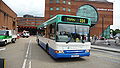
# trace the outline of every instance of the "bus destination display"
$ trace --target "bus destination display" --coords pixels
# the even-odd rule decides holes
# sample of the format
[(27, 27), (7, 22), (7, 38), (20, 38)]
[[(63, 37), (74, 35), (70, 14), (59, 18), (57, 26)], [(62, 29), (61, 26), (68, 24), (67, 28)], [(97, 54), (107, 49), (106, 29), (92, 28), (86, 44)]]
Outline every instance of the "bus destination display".
[(81, 23), (86, 23), (87, 24), (88, 23), (88, 19), (84, 18), (72, 17), (66, 16), (62, 16), (62, 21), (66, 22), (70, 22)]

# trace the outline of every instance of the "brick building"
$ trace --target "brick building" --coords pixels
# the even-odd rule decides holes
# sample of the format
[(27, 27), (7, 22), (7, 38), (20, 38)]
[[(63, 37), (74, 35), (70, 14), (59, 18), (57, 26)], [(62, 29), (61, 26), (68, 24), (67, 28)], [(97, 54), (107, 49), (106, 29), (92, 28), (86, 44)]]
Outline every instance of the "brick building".
[(91, 18), (92, 22), (92, 25), (90, 30), (91, 36), (95, 35), (99, 36), (103, 36), (107, 38), (111, 37), (110, 36), (110, 25), (114, 24), (113, 23), (113, 3), (108, 2), (105, 0), (45, 0), (45, 20), (47, 20), (54, 16), (58, 14), (73, 15), (82, 16)]
[(37, 26), (44, 22), (44, 17), (38, 17), (31, 15), (27, 15), (29, 14), (25, 15), (22, 17), (17, 17), (18, 28), (18, 32), (22, 32), (24, 30), (29, 31), (31, 35), (35, 35), (37, 28)]
[(16, 20), (17, 14), (10, 8), (1, 0), (0, 1), (0, 29), (9, 29), (13, 30), (14, 29), (15, 31), (16, 28), (16, 24), (17, 26)]

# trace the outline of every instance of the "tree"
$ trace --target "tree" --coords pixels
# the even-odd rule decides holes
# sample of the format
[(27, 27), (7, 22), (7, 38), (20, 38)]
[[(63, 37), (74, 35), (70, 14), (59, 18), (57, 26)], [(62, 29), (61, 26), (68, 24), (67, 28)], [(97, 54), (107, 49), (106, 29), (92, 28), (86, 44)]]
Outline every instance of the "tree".
[(111, 29), (110, 28), (110, 33), (114, 36), (118, 33), (120, 33), (120, 30), (118, 29), (115, 30)]

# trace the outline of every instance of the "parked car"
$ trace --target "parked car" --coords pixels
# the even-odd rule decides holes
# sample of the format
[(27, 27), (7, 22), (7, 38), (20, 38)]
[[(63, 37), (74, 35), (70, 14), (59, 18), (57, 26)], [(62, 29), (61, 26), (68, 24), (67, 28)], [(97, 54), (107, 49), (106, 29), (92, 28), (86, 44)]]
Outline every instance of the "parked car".
[(21, 35), (21, 37), (23, 37), (24, 39), (24, 37), (28, 38), (30, 35), (29, 31), (23, 31)]
[(118, 37), (120, 40), (120, 33), (119, 33), (115, 35), (114, 38)]
[(15, 30), (0, 30), (0, 45), (6, 45), (6, 44), (11, 42), (14, 43), (15, 43), (17, 37), (16, 32)]

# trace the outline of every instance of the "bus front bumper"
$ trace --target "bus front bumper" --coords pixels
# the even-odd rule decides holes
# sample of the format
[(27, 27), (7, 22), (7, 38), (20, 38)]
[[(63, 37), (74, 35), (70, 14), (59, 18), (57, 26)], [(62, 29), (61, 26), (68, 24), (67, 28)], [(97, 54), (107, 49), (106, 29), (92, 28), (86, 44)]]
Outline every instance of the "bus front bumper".
[(55, 58), (74, 58), (86, 56), (90, 56), (90, 52), (86, 52), (84, 53), (80, 53), (76, 54), (78, 53), (74, 54), (69, 54), (59, 53), (55, 55)]

